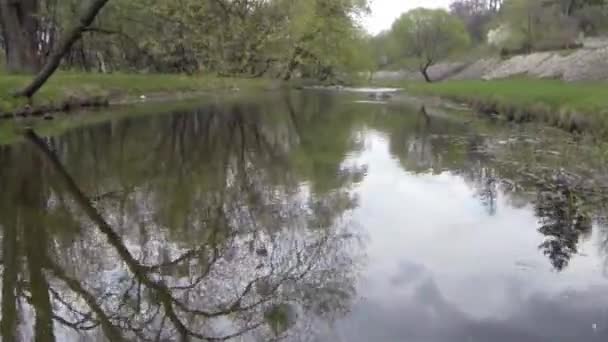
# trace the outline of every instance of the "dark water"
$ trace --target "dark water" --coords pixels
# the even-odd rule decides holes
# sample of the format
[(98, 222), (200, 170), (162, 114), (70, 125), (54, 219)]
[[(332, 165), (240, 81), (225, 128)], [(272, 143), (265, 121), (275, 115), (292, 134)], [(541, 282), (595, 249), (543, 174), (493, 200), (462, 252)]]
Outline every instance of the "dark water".
[(425, 116), (413, 108), (356, 102), (352, 96), (310, 92), (218, 101), (190, 110), (118, 120), (75, 129), (51, 138), (25, 132), (20, 142), (0, 147), (0, 216), (2, 263), (2, 341), (155, 341), (210, 340), (257, 341), (467, 341), (604, 341), (608, 340), (608, 229), (605, 224), (604, 155), (599, 147), (550, 131)]

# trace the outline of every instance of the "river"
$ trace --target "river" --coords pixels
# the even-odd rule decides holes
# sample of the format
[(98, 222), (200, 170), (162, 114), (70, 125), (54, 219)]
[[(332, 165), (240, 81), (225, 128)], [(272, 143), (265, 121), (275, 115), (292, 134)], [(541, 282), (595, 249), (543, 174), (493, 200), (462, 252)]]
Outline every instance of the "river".
[[(0, 145), (0, 205), (2, 313), (2, 341), (186, 341), (190, 340), (360, 342), (606, 341), (608, 337), (608, 226), (606, 222), (606, 157), (598, 143), (547, 128), (469, 119), (455, 113), (437, 116), (423, 113), (417, 106), (369, 101), (365, 94), (318, 90), (209, 97), (187, 106), (146, 106), (147, 115), (109, 115), (108, 119), (65, 129), (60, 122), (48, 123), (56, 128), (25, 130)], [(120, 109), (140, 113), (141, 105)]]

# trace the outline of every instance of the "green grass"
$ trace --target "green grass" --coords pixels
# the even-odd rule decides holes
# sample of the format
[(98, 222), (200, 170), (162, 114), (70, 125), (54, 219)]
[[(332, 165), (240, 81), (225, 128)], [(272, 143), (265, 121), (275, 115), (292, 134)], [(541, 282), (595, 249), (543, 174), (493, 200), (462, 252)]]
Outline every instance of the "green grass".
[[(119, 73), (107, 74), (60, 72), (51, 78), (33, 99), (34, 105), (42, 105), (60, 103), (73, 98), (103, 97), (115, 100), (148, 94), (172, 94), (188, 92), (211, 91), (217, 90), (263, 88), (270, 87), (271, 81), (266, 79), (235, 79), (210, 76), (163, 75), (155, 74), (127, 74)], [(12, 75), (0, 74), (0, 112), (12, 112), (26, 105), (27, 101), (21, 98), (14, 98), (11, 94), (31, 81), (31, 76), (21, 75)]]
[(592, 130), (603, 135), (608, 135), (608, 83), (566, 83), (554, 80), (512, 79), (506, 80), (480, 81), (449, 81), (431, 84), (419, 83), (408, 83), (403, 87), (414, 94), (436, 95), (458, 101), (468, 103), (481, 112), (487, 113), (494, 112), (505, 116), (508, 120), (521, 121), (542, 121), (558, 127), (573, 131)]

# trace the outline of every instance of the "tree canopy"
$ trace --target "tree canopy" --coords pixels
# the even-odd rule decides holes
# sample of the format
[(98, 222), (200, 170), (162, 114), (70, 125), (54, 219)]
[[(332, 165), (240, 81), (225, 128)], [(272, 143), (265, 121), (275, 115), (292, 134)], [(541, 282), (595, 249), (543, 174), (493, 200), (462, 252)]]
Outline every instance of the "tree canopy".
[[(608, 10), (605, 0), (505, 0), (501, 10), (494, 21), (494, 29), (490, 30), (488, 38), (490, 43), (507, 51), (524, 52), (570, 48), (581, 44), (579, 38), (583, 35), (595, 35), (605, 30), (608, 17)], [(493, 39), (498, 36), (502, 37), (499, 39)]]
[(431, 81), (427, 71), (431, 65), (447, 57), (452, 53), (469, 45), (470, 39), (462, 21), (444, 10), (435, 10), (419, 8), (402, 15), (393, 25), (391, 29), (391, 39), (395, 41), (394, 45), (397, 58), (414, 58), (418, 64), (419, 69), (427, 81)]
[[(67, 52), (63, 64), (66, 68), (105, 72), (117, 71), (146, 72), (212, 73), (222, 75), (292, 77), (294, 73), (322, 79), (332, 78), (341, 73), (359, 70), (367, 66), (369, 59), (364, 58), (362, 53), (366, 35), (359, 23), (359, 18), (368, 11), (367, 0), (175, 0), (110, 0), (93, 23), (84, 28), (82, 36)], [(2, 47), (5, 51), (7, 72), (32, 73), (38, 71), (71, 28), (84, 6), (80, 0), (27, 0), (13, 8), (2, 0)]]

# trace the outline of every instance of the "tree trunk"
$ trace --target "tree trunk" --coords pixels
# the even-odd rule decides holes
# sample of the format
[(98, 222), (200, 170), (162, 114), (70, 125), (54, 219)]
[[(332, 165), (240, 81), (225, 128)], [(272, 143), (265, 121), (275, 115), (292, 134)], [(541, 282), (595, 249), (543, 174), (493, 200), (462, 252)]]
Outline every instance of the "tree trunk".
[(86, 50), (85, 43), (83, 38), (81, 38), (80, 41), (78, 52), (80, 59), (81, 69), (85, 71), (85, 72), (89, 72), (90, 71)]
[(270, 59), (267, 59), (262, 69), (255, 73), (254, 72), (254, 77), (261, 77), (270, 69), (271, 65), (274, 61), (275, 60), (268, 58)]
[(32, 82), (26, 87), (14, 95), (16, 96), (22, 96), (30, 98), (39, 90), (58, 68), (63, 57), (81, 37), (83, 32), (90, 26), (99, 12), (109, 0), (93, 0), (75, 25), (67, 32), (65, 37), (60, 41), (56, 49), (53, 51), (45, 65)]
[(6, 68), (9, 73), (35, 73), (39, 71), (40, 67), (40, 58), (37, 34), (38, 28), (38, 22), (37, 17), (39, 6), (38, 0), (0, 0), (0, 22), (4, 39), (6, 59)]
[(295, 71), (299, 64), (298, 58), (300, 54), (301, 53), (300, 48), (296, 48), (296, 49), (289, 62), (287, 68), (286, 72), (283, 78), (284, 81), (289, 81), (292, 77), (293, 72)]
[(432, 83), (432, 80), (428, 74), (428, 69), (430, 66), (430, 64), (428, 64), (421, 67), (420, 71), (424, 78), (427, 83)]
[(577, 0), (568, 0), (564, 7), (563, 8), (563, 13), (567, 16), (569, 17), (573, 14), (577, 4), (576, 1)]

